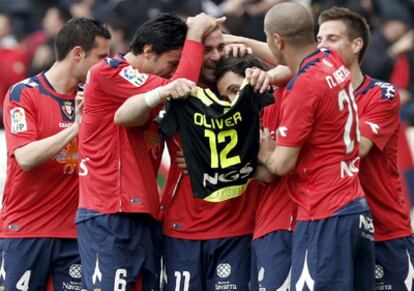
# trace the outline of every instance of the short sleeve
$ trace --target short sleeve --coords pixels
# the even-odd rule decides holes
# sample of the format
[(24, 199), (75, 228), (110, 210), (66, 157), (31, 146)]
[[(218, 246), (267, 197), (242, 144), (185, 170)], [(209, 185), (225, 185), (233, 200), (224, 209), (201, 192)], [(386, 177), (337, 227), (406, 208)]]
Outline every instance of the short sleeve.
[(317, 107), (318, 97), (317, 92), (309, 83), (302, 79), (296, 81), (290, 90), (288, 88), (281, 107), (281, 119), (278, 131), (278, 145), (292, 147), (302, 146), (308, 138), (312, 130), (315, 113)]
[(359, 114), (360, 124), (360, 129), (361, 135), (369, 139), (381, 150), (383, 150), (385, 146), (398, 128), (400, 123), (399, 116), (400, 103), (398, 93), (397, 93), (395, 97), (391, 99), (383, 98), (380, 96), (370, 96), (371, 98), (375, 98), (375, 102), (370, 103), (364, 112)]
[(9, 90), (5, 98), (4, 107), (3, 118), (5, 129), (7, 144), (7, 149), (11, 155), (15, 149), (30, 143), (38, 139), (38, 128), (36, 114), (36, 110), (32, 98), (32, 91), (37, 89), (32, 89), (23, 84), (17, 84)]

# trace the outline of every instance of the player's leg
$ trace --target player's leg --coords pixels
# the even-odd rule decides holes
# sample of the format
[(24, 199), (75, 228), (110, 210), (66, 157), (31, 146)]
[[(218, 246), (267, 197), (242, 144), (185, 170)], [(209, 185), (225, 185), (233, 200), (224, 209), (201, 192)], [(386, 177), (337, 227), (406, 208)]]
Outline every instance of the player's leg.
[(231, 238), (215, 239), (204, 241), (203, 252), (203, 256), (206, 268), (205, 270), (207, 286), (206, 290), (249, 290), (249, 285), (251, 260), (251, 241), (252, 237), (249, 235)]
[(164, 289), (164, 291), (190, 291), (195, 290), (206, 291), (205, 287), (203, 283), (203, 278), (205, 275), (203, 271), (202, 246), (202, 242), (198, 240), (190, 240), (178, 239), (170, 237), (165, 237), (164, 242), (164, 263), (166, 278)]
[[(356, 281), (363, 285), (364, 290), (374, 290), (374, 285), (369, 283), (373, 281), (372, 267), (373, 251), (372, 233), (368, 234), (372, 237), (370, 238), (360, 236), (363, 232), (360, 228), (360, 214), (338, 216), (311, 222), (298, 222), (296, 226), (293, 241), (292, 268), (292, 290), (300, 291), (309, 289), (315, 291), (336, 290), (349, 291), (358, 290)], [(362, 249), (371, 255), (363, 258), (368, 260), (367, 264), (360, 262)], [(361, 265), (356, 265), (357, 260)], [(361, 278), (365, 278), (365, 280), (359, 280)]]
[(151, 229), (152, 233), (153, 257), (150, 261), (148, 257), (145, 262), (144, 269), (141, 274), (142, 280), (142, 288), (144, 291), (147, 290), (156, 291), (160, 290), (161, 284), (161, 261), (163, 253), (163, 249), (164, 245), (163, 240), (164, 240), (162, 232), (162, 222), (154, 220)]
[(53, 290), (57, 291), (64, 290), (81, 290), (82, 285), (81, 278), (82, 270), (77, 242), (76, 239), (55, 239), (53, 251), (53, 258), (51, 268), (51, 273), (53, 284)]
[(5, 288), (2, 290), (20, 290), (24, 291), (45, 290), (48, 282), (52, 249), (52, 239), (44, 238), (34, 238), (32, 239), (1, 239), (0, 242), (1, 261), (0, 266), (0, 287)]
[(292, 232), (288, 231), (276, 231), (252, 241), (252, 258), (255, 258), (256, 263), (254, 267), (254, 274), (252, 275), (251, 290), (282, 290), (284, 291), (290, 288), (291, 255), (292, 245)]
[(138, 275), (144, 267), (146, 259), (151, 260), (153, 255), (151, 225), (148, 221), (150, 218), (146, 215), (142, 214), (138, 215), (128, 214), (113, 214), (98, 216), (82, 222), (78, 223), (77, 227), (78, 233), (78, 245), (80, 253), (83, 272), (82, 277), (83, 288), (90, 290), (97, 288), (102, 290), (127, 291), (132, 290), (136, 285)]
[(375, 286), (375, 279), (374, 275), (375, 263), (374, 231), (371, 215), (368, 211), (362, 214), (351, 216), (349, 217), (350, 221), (349, 225), (353, 225), (354, 236), (353, 245), (354, 257), (354, 269), (353, 273), (354, 277), (354, 291), (374, 290)]
[(375, 243), (375, 256), (376, 261), (375, 276), (376, 290), (406, 290), (410, 291), (414, 290), (414, 237), (407, 237), (398, 239), (379, 242)]

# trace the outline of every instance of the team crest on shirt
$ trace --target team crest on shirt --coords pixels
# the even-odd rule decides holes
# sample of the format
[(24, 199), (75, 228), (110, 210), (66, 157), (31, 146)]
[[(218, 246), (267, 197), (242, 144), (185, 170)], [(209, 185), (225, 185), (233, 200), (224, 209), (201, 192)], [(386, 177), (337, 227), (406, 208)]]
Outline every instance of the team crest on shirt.
[(140, 73), (137, 69), (135, 69), (131, 66), (129, 66), (122, 69), (119, 74), (120, 76), (135, 86), (138, 87), (142, 86), (147, 80), (148, 79), (148, 75), (144, 73)]
[(27, 130), (27, 124), (26, 120), (25, 111), (24, 109), (20, 107), (15, 107), (17, 108), (13, 108), (10, 112), (11, 120), (11, 131), (12, 133), (16, 133), (23, 132)]
[(73, 101), (63, 101), (63, 103), (61, 107), (61, 109), (63, 113), (67, 118), (71, 120), (73, 119), (75, 114), (74, 105)]

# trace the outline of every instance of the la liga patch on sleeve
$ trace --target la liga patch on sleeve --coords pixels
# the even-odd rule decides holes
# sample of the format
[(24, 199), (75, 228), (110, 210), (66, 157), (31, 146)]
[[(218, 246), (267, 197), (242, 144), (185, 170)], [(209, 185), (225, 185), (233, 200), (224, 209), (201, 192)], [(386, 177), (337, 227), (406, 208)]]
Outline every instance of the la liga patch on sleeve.
[(11, 120), (11, 132), (13, 133), (17, 133), (22, 132), (27, 130), (27, 124), (26, 120), (25, 111), (24, 109), (20, 107), (15, 107), (17, 108), (13, 108), (10, 112)]
[(127, 66), (120, 71), (119, 75), (126, 80), (135, 86), (138, 87), (142, 86), (146, 81), (148, 79), (148, 75), (144, 73), (140, 73), (137, 69), (135, 69), (131, 66)]

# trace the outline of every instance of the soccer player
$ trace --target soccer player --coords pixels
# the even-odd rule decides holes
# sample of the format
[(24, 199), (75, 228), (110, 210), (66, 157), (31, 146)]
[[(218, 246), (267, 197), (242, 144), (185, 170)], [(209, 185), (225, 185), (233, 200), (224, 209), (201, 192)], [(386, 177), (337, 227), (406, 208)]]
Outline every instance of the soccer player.
[(397, 166), (398, 135), (400, 126), (399, 117), (400, 102), (398, 93), (391, 84), (371, 78), (361, 72), (360, 63), (363, 57), (370, 38), (370, 31), (365, 19), (349, 9), (336, 7), (323, 11), (319, 17), (320, 26), (317, 38), (320, 47), (325, 47), (337, 51), (342, 57), (346, 66), (350, 69), (355, 98), (358, 108), (361, 135), (360, 150), (361, 161), (359, 176), (371, 210), (375, 229), (375, 250), (376, 268), (375, 272), (376, 290), (413, 290), (414, 269), (413, 265), (414, 257), (414, 245), (407, 202), (401, 191), (401, 183)]
[(3, 199), (3, 207), (0, 218), (1, 224), (0, 261), (0, 286), (6, 290), (45, 290), (50, 274), (53, 278), (54, 291), (71, 287), (81, 289), (81, 269), (74, 220), (78, 203), (77, 142), (81, 105), (75, 106), (75, 97), (78, 84), (84, 82), (89, 68), (100, 60), (108, 55), (110, 34), (108, 30), (95, 20), (83, 18), (74, 18), (66, 23), (57, 35), (55, 45), (56, 61), (49, 70), (16, 84), (9, 90), (4, 103), (4, 120), (8, 153), (7, 179)]
[(314, 40), (312, 19), (305, 7), (294, 3), (284, 3), (274, 6), (265, 16), (265, 30), (268, 45), (278, 63), (287, 65), (295, 75), (287, 86), (282, 107), (276, 148), (267, 129), (265, 130), (260, 155), (260, 159), (271, 172), (278, 175), (285, 175), (291, 171), (296, 184), (295, 191), (291, 191), (291, 197), (298, 206), (297, 222), (294, 233), (292, 251), (292, 290), (374, 290), (373, 226), (366, 200), (357, 175), (359, 163), (358, 122), (355, 102), (352, 94), (351, 77), (342, 60), (335, 52), (327, 50), (317, 50)]
[[(138, 274), (153, 276), (156, 271), (153, 255), (152, 230), (159, 216), (159, 202), (153, 156), (159, 156), (160, 144), (153, 142), (154, 128), (151, 121), (158, 113), (166, 94), (175, 94), (163, 86), (180, 77), (194, 81), (198, 80), (204, 49), (201, 43), (203, 35), (218, 25), (215, 19), (202, 13), (188, 22), (188, 30), (186, 23), (173, 15), (163, 14), (148, 21), (138, 28), (131, 44), (131, 51), (126, 54), (103, 60), (90, 70), (85, 90), (84, 114), (79, 139), (80, 173), (80, 200), (77, 220), (78, 239), (83, 268), (83, 283), (86, 290), (132, 290), (136, 285)], [(183, 83), (185, 90), (191, 90), (191, 82), (183, 80), (174, 81)], [(148, 288), (158, 288), (153, 281)]]
[[(294, 207), (289, 196), (288, 177), (282, 177), (278, 179), (264, 180), (269, 183), (258, 187), (255, 194), (258, 196), (252, 245), (252, 261), (251, 290), (259, 290), (263, 288), (267, 290), (286, 290), (290, 285), (291, 256), (293, 219)], [(246, 69), (248, 76), (256, 78), (255, 83), (264, 82), (264, 78), (268, 78), (270, 83), (271, 77), (267, 74), (253, 76), (253, 71), (259, 69), (263, 70), (268, 69), (252, 55), (242, 58), (223, 58), (217, 66), (217, 88), (221, 96), (227, 97), (231, 100), (235, 98), (244, 79)], [(262, 121), (263, 127), (268, 128), (274, 137), (278, 127), (280, 110), (283, 97), (284, 87), (279, 87), (275, 93), (275, 103), (264, 108)], [(257, 174), (260, 181), (259, 168)], [(260, 77), (263, 81), (259, 82)]]
[[(242, 196), (217, 203), (194, 198), (189, 176), (175, 161), (182, 162), (182, 157), (176, 154), (181, 152), (181, 143), (178, 133), (166, 141), (172, 162), (170, 168), (162, 200), (163, 229), (165, 236), (165, 246), (164, 261), (168, 280), (164, 290), (212, 290), (220, 288), (227, 290), (231, 288), (239, 290), (247, 290), (250, 274), (250, 250), (251, 236), (254, 226), (254, 215), (257, 196), (254, 190), (248, 189)], [(197, 85), (215, 90), (216, 86), (215, 70), (218, 62), (224, 53), (223, 33), (217, 29), (203, 39), (203, 43), (206, 49), (204, 56), (203, 68)]]

